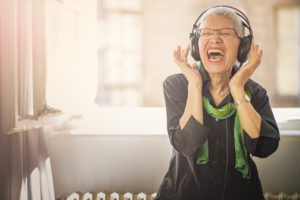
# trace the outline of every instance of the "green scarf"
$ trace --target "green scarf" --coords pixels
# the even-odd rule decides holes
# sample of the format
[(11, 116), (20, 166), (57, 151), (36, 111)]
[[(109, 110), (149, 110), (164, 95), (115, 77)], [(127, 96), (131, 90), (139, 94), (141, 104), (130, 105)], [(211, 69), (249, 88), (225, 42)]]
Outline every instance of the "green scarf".
[[(209, 98), (203, 97), (203, 105), (207, 113), (213, 117), (217, 119), (222, 120), (226, 119), (230, 117), (234, 114), (236, 113), (234, 124), (234, 137), (235, 159), (235, 167), (238, 171), (242, 173), (243, 178), (250, 178), (249, 167), (247, 160), (247, 151), (244, 144), (244, 138), (242, 126), (241, 126), (238, 114), (236, 111), (236, 107), (235, 107), (234, 103), (229, 103), (218, 109), (213, 107), (210, 103), (208, 99)], [(207, 164), (209, 159), (208, 157), (209, 153), (208, 146), (208, 140), (206, 140), (202, 146), (201, 152), (200, 150), (197, 157), (196, 163), (200, 165), (205, 164)], [(246, 92), (246, 94), (249, 98), (250, 100), (250, 93)]]

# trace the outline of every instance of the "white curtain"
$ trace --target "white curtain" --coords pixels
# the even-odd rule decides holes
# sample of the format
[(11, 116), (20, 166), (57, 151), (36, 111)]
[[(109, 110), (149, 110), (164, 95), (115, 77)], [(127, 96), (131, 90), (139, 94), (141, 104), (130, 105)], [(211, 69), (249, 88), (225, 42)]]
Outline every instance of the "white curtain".
[(28, 120), (38, 120), (48, 114), (59, 112), (47, 106), (45, 96), (46, 71), (45, 32), (45, 0), (0, 0), (0, 109), (0, 199), (23, 200), (55, 200), (50, 160), (48, 156), (46, 142), (43, 127), (20, 127), (21, 122)]

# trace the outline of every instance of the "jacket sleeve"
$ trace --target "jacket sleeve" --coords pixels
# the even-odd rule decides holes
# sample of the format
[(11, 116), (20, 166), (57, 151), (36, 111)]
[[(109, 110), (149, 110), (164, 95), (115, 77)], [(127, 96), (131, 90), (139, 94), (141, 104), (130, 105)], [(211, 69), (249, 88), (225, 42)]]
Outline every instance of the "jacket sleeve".
[(251, 102), (255, 109), (261, 116), (261, 122), (259, 138), (253, 139), (244, 131), (245, 145), (249, 152), (254, 156), (262, 158), (267, 157), (273, 153), (278, 148), (280, 137), (278, 128), (270, 105), (266, 90), (261, 87), (255, 91), (253, 96)]
[(192, 157), (200, 148), (207, 138), (210, 130), (206, 127), (200, 123), (192, 116), (189, 119), (185, 126), (181, 130), (179, 123), (179, 121), (184, 111), (186, 103), (187, 97), (187, 82), (185, 78), (178, 74), (176, 75), (171, 75), (164, 81), (163, 86), (164, 95), (166, 107), (167, 119), (167, 127), (171, 145), (175, 148), (178, 152), (187, 157)]

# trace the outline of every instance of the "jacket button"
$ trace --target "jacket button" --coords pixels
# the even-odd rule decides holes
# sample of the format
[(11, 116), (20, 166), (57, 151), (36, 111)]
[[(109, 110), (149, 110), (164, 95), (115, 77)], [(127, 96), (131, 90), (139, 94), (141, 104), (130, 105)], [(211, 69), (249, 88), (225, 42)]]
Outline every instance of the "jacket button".
[(213, 159), (213, 164), (218, 164), (219, 162), (220, 161), (214, 160)]
[(215, 186), (216, 185), (219, 185), (220, 183), (220, 181), (214, 181)]

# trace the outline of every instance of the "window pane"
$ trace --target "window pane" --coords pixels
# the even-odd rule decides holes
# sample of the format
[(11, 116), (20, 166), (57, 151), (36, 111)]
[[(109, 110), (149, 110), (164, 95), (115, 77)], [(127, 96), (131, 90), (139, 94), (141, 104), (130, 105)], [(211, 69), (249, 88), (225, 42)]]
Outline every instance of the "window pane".
[(299, 26), (300, 22), (299, 6), (294, 6), (292, 7), (280, 7), (277, 11), (277, 41), (278, 45), (277, 52), (277, 72), (278, 88), (278, 92), (280, 96), (299, 96), (299, 69), (300, 64), (299, 60), (300, 28)]
[(98, 11), (102, 13), (101, 16), (98, 12), (98, 37), (98, 88), (97, 95), (95, 100), (98, 105), (105, 106), (113, 105), (114, 106), (124, 106), (128, 105), (133, 106), (141, 106), (142, 92), (141, 84), (142, 78), (142, 61), (141, 57), (142, 47), (141, 31), (142, 27), (142, 22), (140, 10), (141, 9), (140, 0), (132, 1), (120, 1), (116, 0), (112, 1), (99, 0), (100, 6)]

